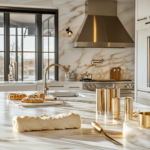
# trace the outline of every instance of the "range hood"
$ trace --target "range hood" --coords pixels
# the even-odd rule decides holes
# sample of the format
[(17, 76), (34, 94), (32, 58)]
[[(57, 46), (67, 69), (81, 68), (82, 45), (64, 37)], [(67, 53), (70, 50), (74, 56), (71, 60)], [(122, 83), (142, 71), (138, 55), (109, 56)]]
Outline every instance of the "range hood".
[(134, 47), (134, 42), (126, 30), (117, 16), (117, 1), (109, 0), (87, 0), (86, 5), (86, 17), (83, 24), (82, 25), (73, 41), (72, 46), (72, 47), (77, 48), (113, 48), (130, 47)]

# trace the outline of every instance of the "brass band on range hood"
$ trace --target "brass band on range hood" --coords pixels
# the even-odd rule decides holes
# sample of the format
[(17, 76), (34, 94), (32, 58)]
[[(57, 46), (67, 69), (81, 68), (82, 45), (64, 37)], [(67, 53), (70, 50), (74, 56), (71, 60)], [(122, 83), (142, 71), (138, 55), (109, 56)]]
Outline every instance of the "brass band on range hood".
[(139, 115), (139, 123), (140, 127), (145, 128), (146, 128), (150, 129), (150, 112), (140, 112)]

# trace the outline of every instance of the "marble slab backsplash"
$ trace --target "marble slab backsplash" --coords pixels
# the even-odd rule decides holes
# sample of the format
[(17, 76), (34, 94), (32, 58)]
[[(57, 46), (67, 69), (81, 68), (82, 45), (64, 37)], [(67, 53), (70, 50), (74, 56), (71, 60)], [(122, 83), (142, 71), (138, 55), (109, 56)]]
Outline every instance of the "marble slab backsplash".
[[(71, 38), (66, 37), (65, 32), (66, 27), (69, 26), (73, 31), (75, 36), (85, 18), (85, 1), (81, 0), (82, 1), (61, 0), (61, 3), (58, 3), (59, 0), (56, 0), (53, 4), (59, 8), (59, 18), (60, 20), (59, 25), (60, 29), (59, 34), (60, 39), (59, 40), (59, 63), (63, 65), (69, 65), (71, 66), (70, 70), (75, 70), (77, 74), (77, 80), (80, 80), (81, 78), (80, 74), (84, 73), (87, 71), (93, 74), (93, 79), (110, 79), (110, 72), (111, 68), (116, 67), (121, 67), (122, 71), (122, 79), (130, 79), (134, 80), (134, 59), (135, 55), (134, 52), (134, 48), (71, 48), (70, 44), (68, 43), (71, 43), (73, 39)], [(118, 16), (122, 23), (125, 27), (128, 32), (133, 39), (134, 41), (135, 31), (135, 3), (118, 2)], [(91, 61), (94, 59), (104, 59), (104, 62), (95, 67), (91, 65)], [(64, 80), (64, 73), (60, 68), (59, 73), (59, 78), (60, 80)], [(88, 37), (88, 32), (87, 35)]]
[[(77, 74), (77, 80), (80, 80), (80, 74), (81, 74), (87, 71), (93, 74), (93, 79), (110, 79), (110, 72), (111, 68), (116, 67), (121, 67), (122, 71), (122, 79), (130, 79), (134, 80), (134, 58), (135, 56), (134, 52), (134, 48), (73, 48), (69, 45), (72, 42), (73, 38), (66, 37), (66, 33), (65, 31), (68, 26), (70, 27), (74, 34), (74, 38), (84, 20), (85, 16), (85, 0), (38, 0), (16, 1), (12, 0), (4, 1), (0, 0), (0, 3), (6, 5), (13, 5), (18, 6), (16, 5), (24, 6), (45, 7), (59, 9), (59, 63), (66, 66), (71, 65), (71, 70), (75, 70)], [(134, 41), (135, 33), (135, 6), (134, 1), (127, 1), (123, 0), (118, 2), (118, 16), (120, 20)], [(104, 59), (103, 63), (98, 65), (97, 67), (91, 66), (91, 61), (94, 59)], [(59, 79), (64, 81), (64, 71), (61, 69), (59, 69)], [(88, 32), (87, 35), (88, 37)]]

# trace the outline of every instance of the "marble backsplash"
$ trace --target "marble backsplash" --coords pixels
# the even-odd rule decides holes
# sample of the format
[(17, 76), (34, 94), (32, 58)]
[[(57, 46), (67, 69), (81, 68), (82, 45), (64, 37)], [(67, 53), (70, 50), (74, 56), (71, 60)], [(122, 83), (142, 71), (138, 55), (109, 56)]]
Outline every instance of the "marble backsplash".
[[(70, 70), (75, 70), (77, 74), (77, 80), (80, 80), (81, 76), (79, 75), (87, 71), (93, 74), (93, 79), (110, 79), (110, 72), (111, 68), (116, 67), (121, 67), (122, 71), (122, 79), (130, 79), (134, 80), (134, 48), (71, 48), (70, 43), (72, 42), (72, 38), (70, 38), (66, 37), (65, 32), (66, 27), (69, 26), (73, 31), (75, 36), (81, 25), (84, 20), (85, 14), (85, 2), (81, 0), (81, 1), (62, 0), (62, 1), (58, 3), (59, 0), (54, 0), (53, 6), (54, 5), (58, 7), (56, 8), (59, 8), (59, 16), (60, 20), (59, 25), (60, 29), (59, 34), (60, 37), (59, 42), (59, 63), (63, 65), (69, 65), (71, 66)], [(134, 41), (135, 33), (135, 5), (134, 3), (118, 2), (118, 16), (122, 23), (125, 27), (128, 32), (133, 39)], [(95, 67), (96, 66), (91, 66), (91, 61), (94, 59), (104, 59), (104, 62)], [(64, 81), (64, 72), (60, 69), (59, 79)], [(88, 32), (87, 35), (88, 37)]]
[[(59, 9), (59, 63), (66, 66), (71, 65), (71, 70), (75, 70), (77, 74), (77, 80), (80, 80), (80, 74), (81, 74), (87, 71), (93, 74), (93, 79), (110, 79), (110, 72), (111, 68), (116, 67), (121, 67), (122, 71), (122, 79), (130, 79), (134, 80), (134, 59), (135, 55), (134, 52), (134, 48), (73, 48), (69, 45), (72, 42), (73, 38), (66, 37), (65, 29), (69, 26), (74, 33), (74, 37), (82, 24), (84, 20), (85, 16), (85, 0), (32, 0), (22, 1), (18, 0), (14, 1), (15, 0), (11, 0), (3, 1), (5, 0), (0, 0), (0, 3), (4, 5), (11, 5), (18, 6), (16, 5), (31, 7), (45, 7)], [(129, 1), (123, 0), (118, 2), (118, 16), (120, 20), (132, 38), (134, 39), (135, 35), (135, 6), (134, 1)], [(90, 65), (93, 59), (104, 59), (104, 62), (95, 67)], [(62, 69), (59, 69), (59, 79), (64, 81), (64, 73)], [(87, 35), (88, 37), (88, 32)]]

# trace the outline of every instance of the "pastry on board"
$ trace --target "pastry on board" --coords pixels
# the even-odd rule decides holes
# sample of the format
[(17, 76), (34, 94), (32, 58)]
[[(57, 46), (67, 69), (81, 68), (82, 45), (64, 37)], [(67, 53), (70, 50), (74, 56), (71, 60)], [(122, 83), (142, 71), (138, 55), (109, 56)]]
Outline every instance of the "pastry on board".
[(41, 98), (32, 98), (26, 97), (22, 99), (21, 102), (24, 103), (43, 103), (45, 101)]
[(81, 128), (82, 121), (80, 115), (72, 113), (64, 113), (66, 114), (50, 115), (32, 116), (17, 116), (13, 117), (12, 122), (13, 127), (14, 131), (20, 132), (31, 131), (51, 130), (55, 130), (61, 129), (59, 130), (68, 129), (77, 129)]
[(7, 96), (8, 99), (11, 100), (21, 100), (26, 97), (28, 96), (26, 94), (18, 93), (9, 93)]
[(42, 93), (35, 93), (27, 96), (30, 98), (42, 98), (44, 100), (45, 99), (45, 95)]

